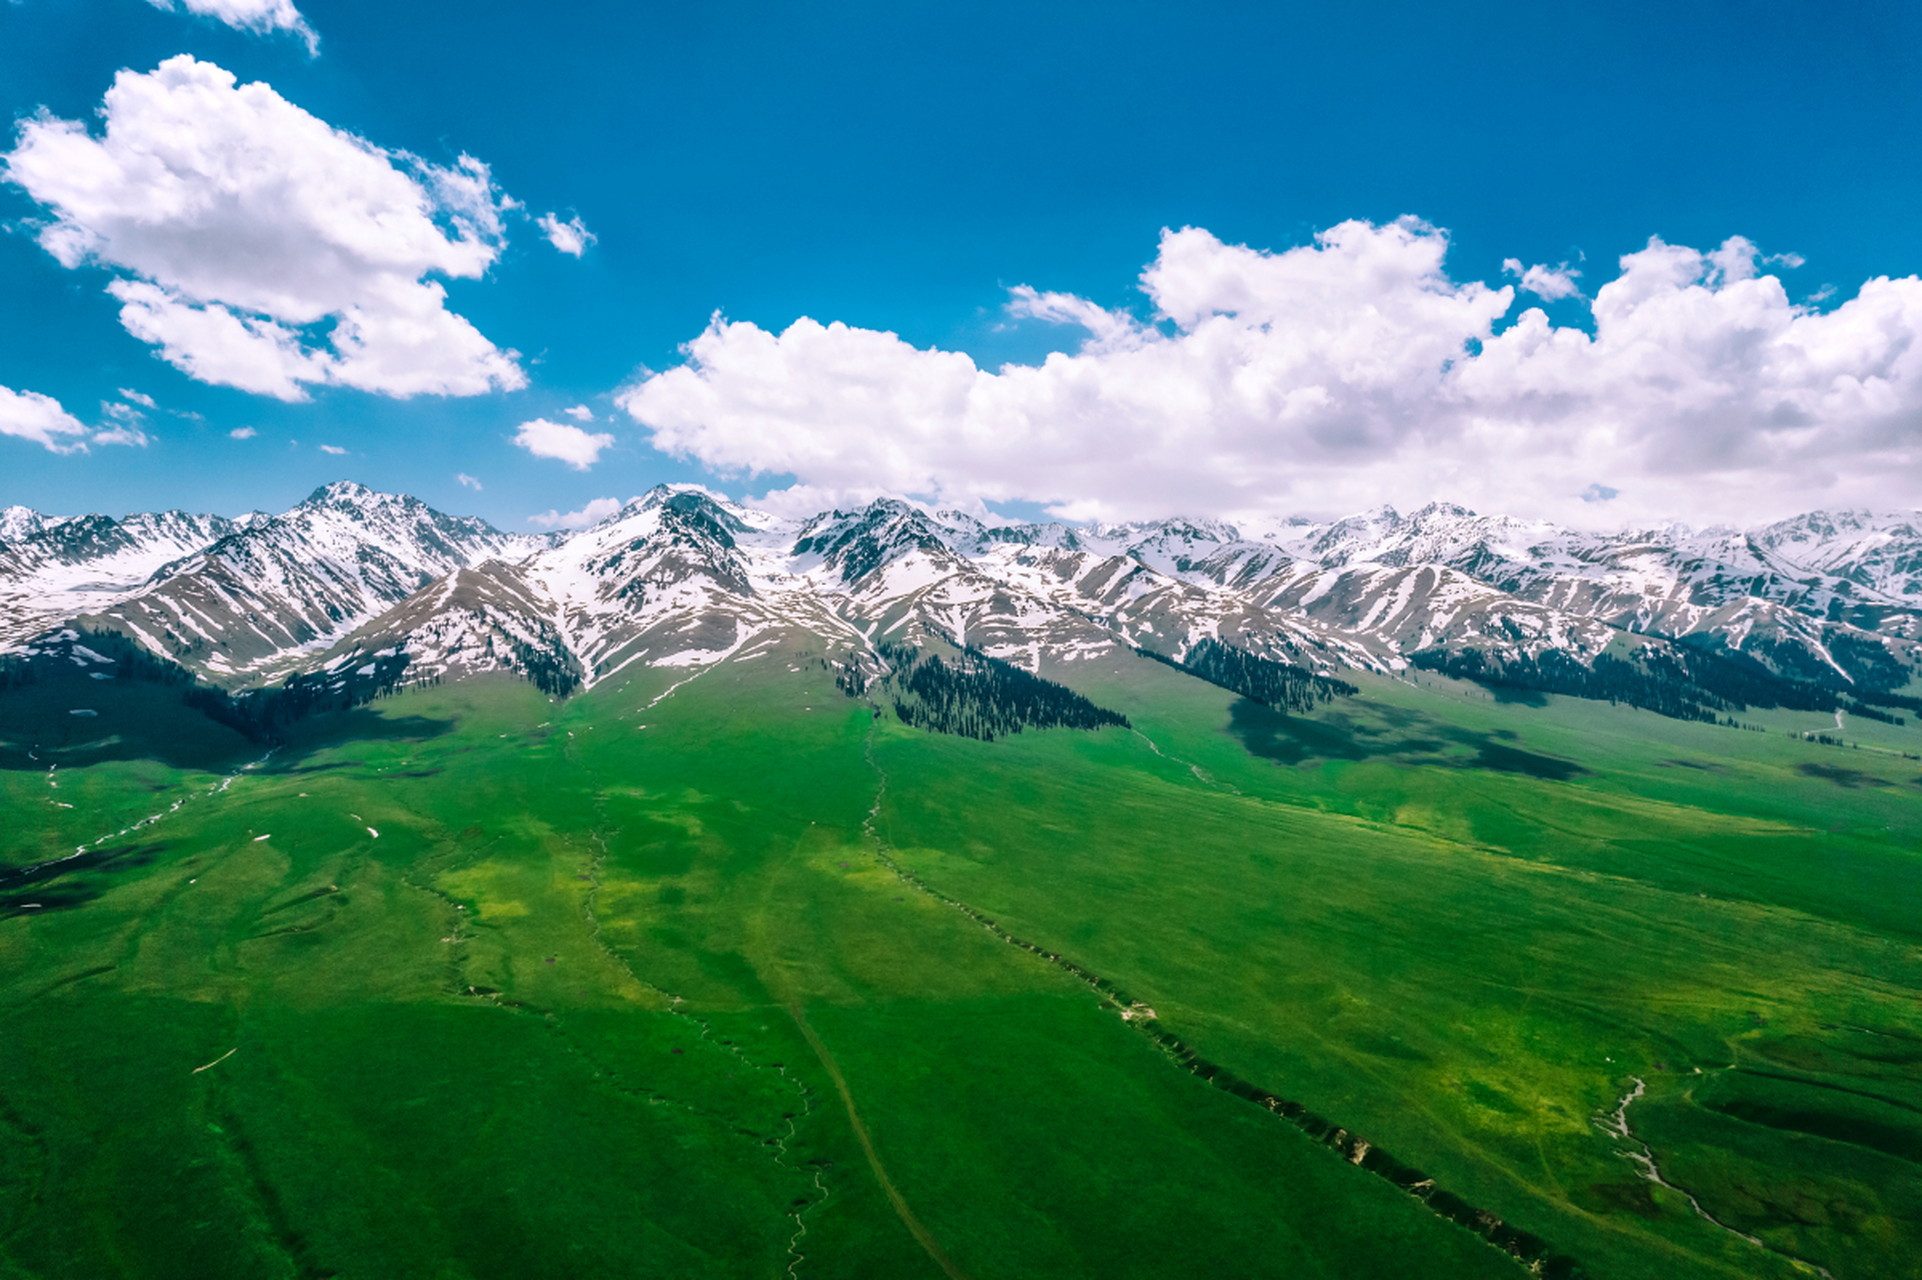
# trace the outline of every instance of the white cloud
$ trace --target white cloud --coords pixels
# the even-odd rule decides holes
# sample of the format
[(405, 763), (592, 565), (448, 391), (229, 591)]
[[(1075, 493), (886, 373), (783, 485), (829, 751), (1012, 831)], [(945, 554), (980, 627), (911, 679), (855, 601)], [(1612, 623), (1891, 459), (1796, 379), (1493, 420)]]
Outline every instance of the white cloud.
[(222, 305), (197, 306), (183, 301), (166, 290), (145, 281), (116, 280), (107, 289), (123, 303), (119, 319), (131, 335), (161, 348), (162, 358), (196, 379), (292, 401), (307, 398), (301, 383), (328, 381), (328, 357), (303, 349), (299, 333), (265, 318), (240, 316)]
[(1224, 244), (1202, 229), (1164, 233), (1159, 257), (1142, 274), (1144, 290), (1176, 334), (1053, 295), (1017, 293), (1014, 305), (1028, 314), (1057, 314), (1093, 328), (1088, 349), (990, 374), (964, 354), (916, 349), (894, 335), (801, 319), (779, 336), (719, 317), (687, 347), (689, 362), (622, 391), (620, 405), (654, 431), (655, 444), (728, 473), (786, 472), (826, 490), (882, 489), (994, 501), (1029, 499), (1062, 504), (1063, 513), (1093, 515), (1264, 504), (1311, 470), (1345, 470), (1414, 432), (1469, 341), (1485, 337), (1512, 300), (1511, 290), (1451, 284), (1441, 272), (1446, 236), (1411, 219), (1378, 228), (1352, 221), (1325, 232), (1313, 246), (1273, 255)]
[(1571, 270), (1566, 262), (1555, 268), (1540, 264), (1524, 267), (1519, 259), (1509, 258), (1503, 261), (1503, 274), (1519, 277), (1520, 288), (1549, 301), (1580, 295), (1580, 288), (1574, 282), (1582, 273), (1578, 270)]
[(514, 352), (499, 350), (466, 320), (446, 309), (445, 287), (429, 277), (479, 278), (495, 260), (503, 242), (501, 214), (516, 206), (495, 188), (486, 165), (468, 156), (444, 168), (334, 129), (258, 82), (238, 87), (232, 73), (182, 54), (143, 74), (122, 70), (103, 100), (104, 135), (93, 137), (84, 123), (40, 114), (21, 123), (18, 146), (6, 156), (6, 176), (54, 214), (39, 230), (40, 244), (67, 268), (93, 262), (129, 273), (109, 285), (129, 333), (159, 347), (162, 357), (194, 378), (288, 400), (305, 399), (307, 385), (331, 383), (388, 395), (469, 395), (526, 385)]
[(590, 422), (595, 420), (595, 416), (592, 410), (587, 406), (583, 404), (567, 408), (561, 411), (580, 422)]
[(457, 482), (464, 487), (479, 491), (483, 488), (482, 484), (477, 478), (460, 472), (456, 477)]
[[(848, 510), (864, 507), (878, 498), (902, 496), (902, 491), (875, 486), (835, 486), (829, 487), (798, 483), (784, 488), (771, 490), (752, 499), (756, 508), (784, 518), (801, 520), (833, 508)], [(939, 504), (943, 507), (971, 508), (980, 504), (958, 500)]]
[(1009, 314), (1059, 324), (1073, 324), (1085, 329), (1092, 335), (1082, 350), (1089, 354), (1113, 350), (1137, 349), (1153, 338), (1155, 331), (1143, 328), (1126, 310), (1108, 311), (1089, 301), (1072, 295), (1056, 292), (1041, 293), (1026, 285), (1013, 287), (1006, 309)]
[(586, 249), (597, 241), (597, 237), (588, 230), (581, 218), (577, 215), (565, 222), (559, 221), (556, 215), (550, 212), (539, 217), (536, 223), (548, 240), (558, 251), (578, 258), (583, 256)]
[(156, 409), (156, 403), (152, 397), (129, 388), (119, 388), (118, 393), (124, 400), (148, 409)]
[[(1035, 365), (980, 370), (967, 355), (913, 347), (893, 334), (801, 319), (777, 334), (718, 316), (685, 347), (686, 364), (623, 388), (617, 399), (663, 449), (729, 475), (788, 474), (818, 495), (884, 490), (955, 501), (1037, 500), (1070, 517), (1345, 510), (1446, 497), (1487, 509), (1576, 520), (1749, 519), (1827, 504), (1914, 504), (1922, 486), (1922, 279), (1873, 280), (1827, 313), (1794, 304), (1739, 236), (1706, 253), (1653, 239), (1593, 295), (1593, 335), (1529, 307), (1496, 337), (1515, 292), (1446, 276), (1446, 234), (1409, 218), (1392, 224), (1341, 223), (1302, 247), (1272, 254), (1225, 244), (1201, 229), (1167, 232), (1141, 283), (1159, 319), (1151, 325), (1067, 296), (1017, 291), (1014, 310), (1088, 327), (1088, 344)], [(1590, 486), (1618, 490), (1611, 501), (1581, 501)]]
[[(212, 17), (230, 26), (259, 34), (285, 31), (301, 38), (306, 44), (310, 55), (318, 53), (318, 36), (289, 0), (180, 0), (181, 7), (196, 15)], [(173, 12), (176, 6), (173, 0), (148, 0), (157, 8)]]
[(580, 529), (598, 523), (619, 511), (623, 505), (616, 498), (604, 497), (588, 501), (580, 511), (564, 513), (551, 509), (546, 513), (529, 516), (529, 522), (548, 528)]
[(101, 401), (103, 416), (113, 424), (96, 432), (89, 440), (94, 444), (136, 446), (144, 448), (150, 443), (150, 438), (143, 429), (147, 419), (141, 410), (128, 403)]
[(585, 471), (599, 460), (600, 452), (614, 443), (614, 436), (606, 433), (589, 433), (578, 427), (538, 418), (521, 424), (513, 442), (536, 456), (563, 461), (578, 470)]
[(323, 444), (318, 447), (324, 453), (336, 456), (343, 456), (349, 451), (343, 447), (327, 444)]
[(29, 440), (57, 453), (84, 452), (87, 427), (63, 409), (53, 397), (30, 391), (18, 392), (0, 385), (0, 434)]
[(255, 438), (259, 432), (252, 426), (245, 426), (231, 430), (228, 434), (235, 440), (245, 440)]

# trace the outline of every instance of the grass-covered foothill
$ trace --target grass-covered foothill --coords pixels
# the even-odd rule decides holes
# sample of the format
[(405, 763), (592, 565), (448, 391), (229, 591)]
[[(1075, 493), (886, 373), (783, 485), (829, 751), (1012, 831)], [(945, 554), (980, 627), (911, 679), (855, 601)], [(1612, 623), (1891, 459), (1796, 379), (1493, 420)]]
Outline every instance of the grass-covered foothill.
[[(0, 1277), (129, 1276), (1526, 1276), (1653, 1277), (1898, 1276), (1922, 1266), (1922, 1028), (1916, 899), (1922, 730), (1848, 719), (1845, 748), (1800, 739), (1834, 714), (1758, 711), (1762, 734), (1548, 695), (1515, 699), (1431, 673), (1355, 681), (1352, 695), (1265, 703), (1130, 653), (1041, 672), (1064, 695), (993, 685), (1025, 730), (975, 737), (916, 728), (818, 641), (796, 635), (761, 656), (692, 673), (636, 668), (567, 699), (510, 677), (472, 678), (301, 718), (273, 751), (245, 739), (140, 737), (142, 681), (114, 684), (85, 740), (44, 709), (0, 760)], [(1084, 728), (1042, 727), (1042, 702), (1111, 713)], [(1675, 1191), (1641, 1177), (1629, 1151), (1650, 1158)]]

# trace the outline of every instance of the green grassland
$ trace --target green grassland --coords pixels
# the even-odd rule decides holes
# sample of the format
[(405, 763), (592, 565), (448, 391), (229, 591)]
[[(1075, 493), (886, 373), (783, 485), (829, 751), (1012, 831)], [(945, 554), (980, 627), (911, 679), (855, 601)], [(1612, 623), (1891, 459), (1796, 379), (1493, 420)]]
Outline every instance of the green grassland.
[[(1135, 727), (1027, 732), (988, 742), (917, 731), (838, 691), (806, 638), (762, 658), (689, 674), (653, 669), (559, 702), (509, 677), (471, 678), (308, 721), (273, 753), (172, 708), (162, 689), (94, 691), (97, 717), (69, 717), (74, 689), (0, 694), (0, 1031), (0, 1276), (1524, 1276), (1524, 1266), (1485, 1239), (1495, 1218), (1587, 1277), (1922, 1275), (1922, 952), (1917, 946), (1922, 731), (1860, 723), (1860, 750), (1791, 740), (1832, 719), (1778, 714), (1757, 734), (1552, 697), (1503, 702), (1468, 684), (1374, 680), (1311, 716), (1280, 717), (1164, 666), (1133, 658), (1051, 672)], [(1601, 1125), (1640, 1078), (1624, 1136)], [(1624, 1151), (1646, 1152), (1675, 1190), (1643, 1179)], [(1417, 1170), (1426, 1202), (1381, 1173)]]

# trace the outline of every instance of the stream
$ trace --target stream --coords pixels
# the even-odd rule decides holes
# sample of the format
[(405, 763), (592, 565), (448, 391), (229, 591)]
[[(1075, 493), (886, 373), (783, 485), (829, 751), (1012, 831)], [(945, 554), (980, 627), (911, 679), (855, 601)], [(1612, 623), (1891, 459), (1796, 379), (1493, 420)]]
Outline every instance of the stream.
[[(235, 780), (264, 763), (274, 753), (271, 749), (258, 760), (249, 763), (201, 791), (190, 791), (176, 798), (168, 808), (135, 821), (116, 832), (101, 835), (92, 841), (76, 846), (73, 853), (26, 866), (0, 868), (0, 888), (49, 878), (63, 873), (53, 869), (82, 858), (108, 842), (130, 835), (167, 818), (199, 795), (215, 795), (225, 793)], [(54, 775), (58, 768), (56, 764), (47, 771), (50, 787), (58, 787)]]
[(1593, 1122), (1611, 1135), (1635, 1146), (1636, 1150), (1622, 1150), (1617, 1153), (1635, 1165), (1639, 1176), (1684, 1197), (1695, 1213), (1706, 1222), (1766, 1252), (1774, 1254), (1800, 1266), (1812, 1267), (1824, 1280), (1835, 1280), (1831, 1273), (1819, 1265), (1769, 1245), (1760, 1238), (1730, 1226), (1710, 1214), (1692, 1193), (1668, 1180), (1659, 1167), (1648, 1144), (1633, 1133), (1628, 1121), (1628, 1111), (1633, 1102), (1644, 1096), (1646, 1089), (1645, 1081), (1639, 1077), (1630, 1077), (1635, 1087), (1620, 1099), (1617, 1108), (1611, 1113), (1597, 1113)]
[[(639, 974), (630, 962), (601, 938), (601, 924), (594, 910), (601, 891), (601, 873), (608, 855), (607, 838), (609, 826), (600, 784), (596, 775), (596, 821), (589, 834), (598, 850), (589, 860), (591, 881), (582, 911), (594, 944), (638, 984), (654, 992), (667, 1003), (666, 1012), (699, 1027), (699, 1039), (724, 1049), (747, 1070), (758, 1072), (772, 1071), (793, 1088), (799, 1100), (800, 1112), (784, 1116), (785, 1132), (776, 1132), (767, 1142), (776, 1165), (810, 1177), (814, 1197), (790, 1204), (787, 1216), (794, 1226), (786, 1247), (788, 1261), (783, 1274), (790, 1280), (798, 1280), (799, 1269), (806, 1260), (804, 1245), (808, 1229), (804, 1214), (826, 1202), (829, 1192), (820, 1165), (797, 1163), (787, 1145), (817, 1109), (814, 1092), (783, 1063), (757, 1062), (731, 1040), (718, 1038), (710, 1022), (685, 1008), (686, 1000)], [(715, 1114), (653, 1090), (637, 1089), (660, 1101), (703, 1114)], [(686, 679), (660, 696), (664, 697), (688, 681)], [(578, 765), (579, 757), (570, 752)]]

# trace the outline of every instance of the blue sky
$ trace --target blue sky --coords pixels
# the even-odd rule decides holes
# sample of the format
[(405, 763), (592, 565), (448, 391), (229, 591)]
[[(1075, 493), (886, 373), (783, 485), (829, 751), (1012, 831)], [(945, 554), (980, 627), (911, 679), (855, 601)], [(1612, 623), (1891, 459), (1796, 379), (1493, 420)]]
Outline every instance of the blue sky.
[[(248, 32), (221, 21), (225, 0), (162, 9), (141, 0), (15, 0), (0, 7), (0, 83), (14, 119), (13, 181), (0, 185), (0, 387), (50, 398), (93, 435), (0, 438), (0, 500), (52, 511), (283, 508), (323, 481), (345, 475), (513, 527), (665, 480), (702, 480), (739, 494), (804, 483), (797, 504), (889, 489), (1096, 516), (1454, 498), (1536, 514), (1614, 517), (1580, 501), (1584, 481), (1623, 492), (1622, 514), (1734, 519), (1818, 505), (1912, 505), (1921, 392), (1885, 350), (1908, 295), (1851, 324), (1797, 337), (1790, 320), (1842, 311), (1867, 279), (1922, 271), (1918, 134), (1922, 14), (1900, 5), (976, 5), (437, 5), (299, 0), (319, 53), (294, 32)], [(270, 320), (267, 311), (112, 248), (61, 261), (39, 237), (75, 196), (52, 168), (26, 178), (25, 132), (40, 111), (100, 132), (103, 97), (122, 69), (143, 76), (181, 53), (256, 83), (332, 128), (447, 171), (468, 155), (488, 166), (499, 224), (481, 272), (418, 271), (520, 374), (468, 394), (396, 394), (318, 379), (294, 401), (198, 376), (125, 328), (108, 284), (159, 280), (177, 301)], [(1515, 286), (1511, 304), (1410, 315), (1392, 349), (1443, 352), (1385, 382), (1354, 383), (1348, 371), (1377, 357), (1346, 345), (1311, 364), (1249, 348), (1249, 332), (1334, 331), (1372, 309), (1368, 247), (1348, 255), (1339, 288), (1311, 271), (1256, 307), (1204, 300), (1187, 328), (1139, 283), (1167, 228), (1206, 228), (1193, 268), (1214, 281), (1298, 250), (1303, 268), (1338, 266), (1320, 232), (1354, 221), (1377, 233), (1409, 215), (1426, 225), (1391, 244), (1418, 289)], [(1698, 255), (1662, 318), (1644, 315), (1636, 353), (1521, 371), (1499, 387), (1479, 348), (1538, 306), (1552, 330), (1595, 334), (1597, 294), (1652, 237), (1708, 255), (1739, 235), (1755, 252), (1731, 272)], [(1246, 322), (1218, 348), (1280, 388), (1266, 405), (1222, 410), (1173, 349), (1231, 310)], [(1745, 391), (1727, 392), (1732, 331), (1807, 350), (1856, 343), (1816, 378), (1770, 364)], [(514, 445), (522, 424), (537, 419), (612, 438), (584, 469)], [(1007, 308), (1020, 284), (1134, 318), (1102, 351), (1071, 307)], [(1052, 350), (1085, 403), (993, 375), (1005, 364), (1037, 365)], [(1697, 352), (1623, 402), (1611, 389), (1653, 349)], [(685, 375), (624, 399), (640, 378), (677, 367), (717, 310), (730, 325)], [(594, 238), (579, 258), (556, 251), (532, 219), (578, 217)], [(1566, 268), (1577, 294), (1522, 293), (1520, 268)], [(800, 316), (846, 326), (803, 348), (772, 344)], [(980, 376), (929, 364), (935, 349), (970, 355)], [(1731, 293), (1773, 275), (1784, 303)], [(102, 443), (98, 432), (130, 424), (147, 444)], [(1837, 376), (1888, 392), (1838, 401)], [(951, 374), (952, 397), (932, 408), (916, 398)], [(1677, 377), (1725, 396), (1672, 398)], [(156, 403), (107, 413), (126, 387)], [(864, 340), (866, 329), (898, 334), (902, 350)], [(1108, 466), (1074, 461), (1116, 441)], [(324, 352), (327, 321), (300, 332)]]

